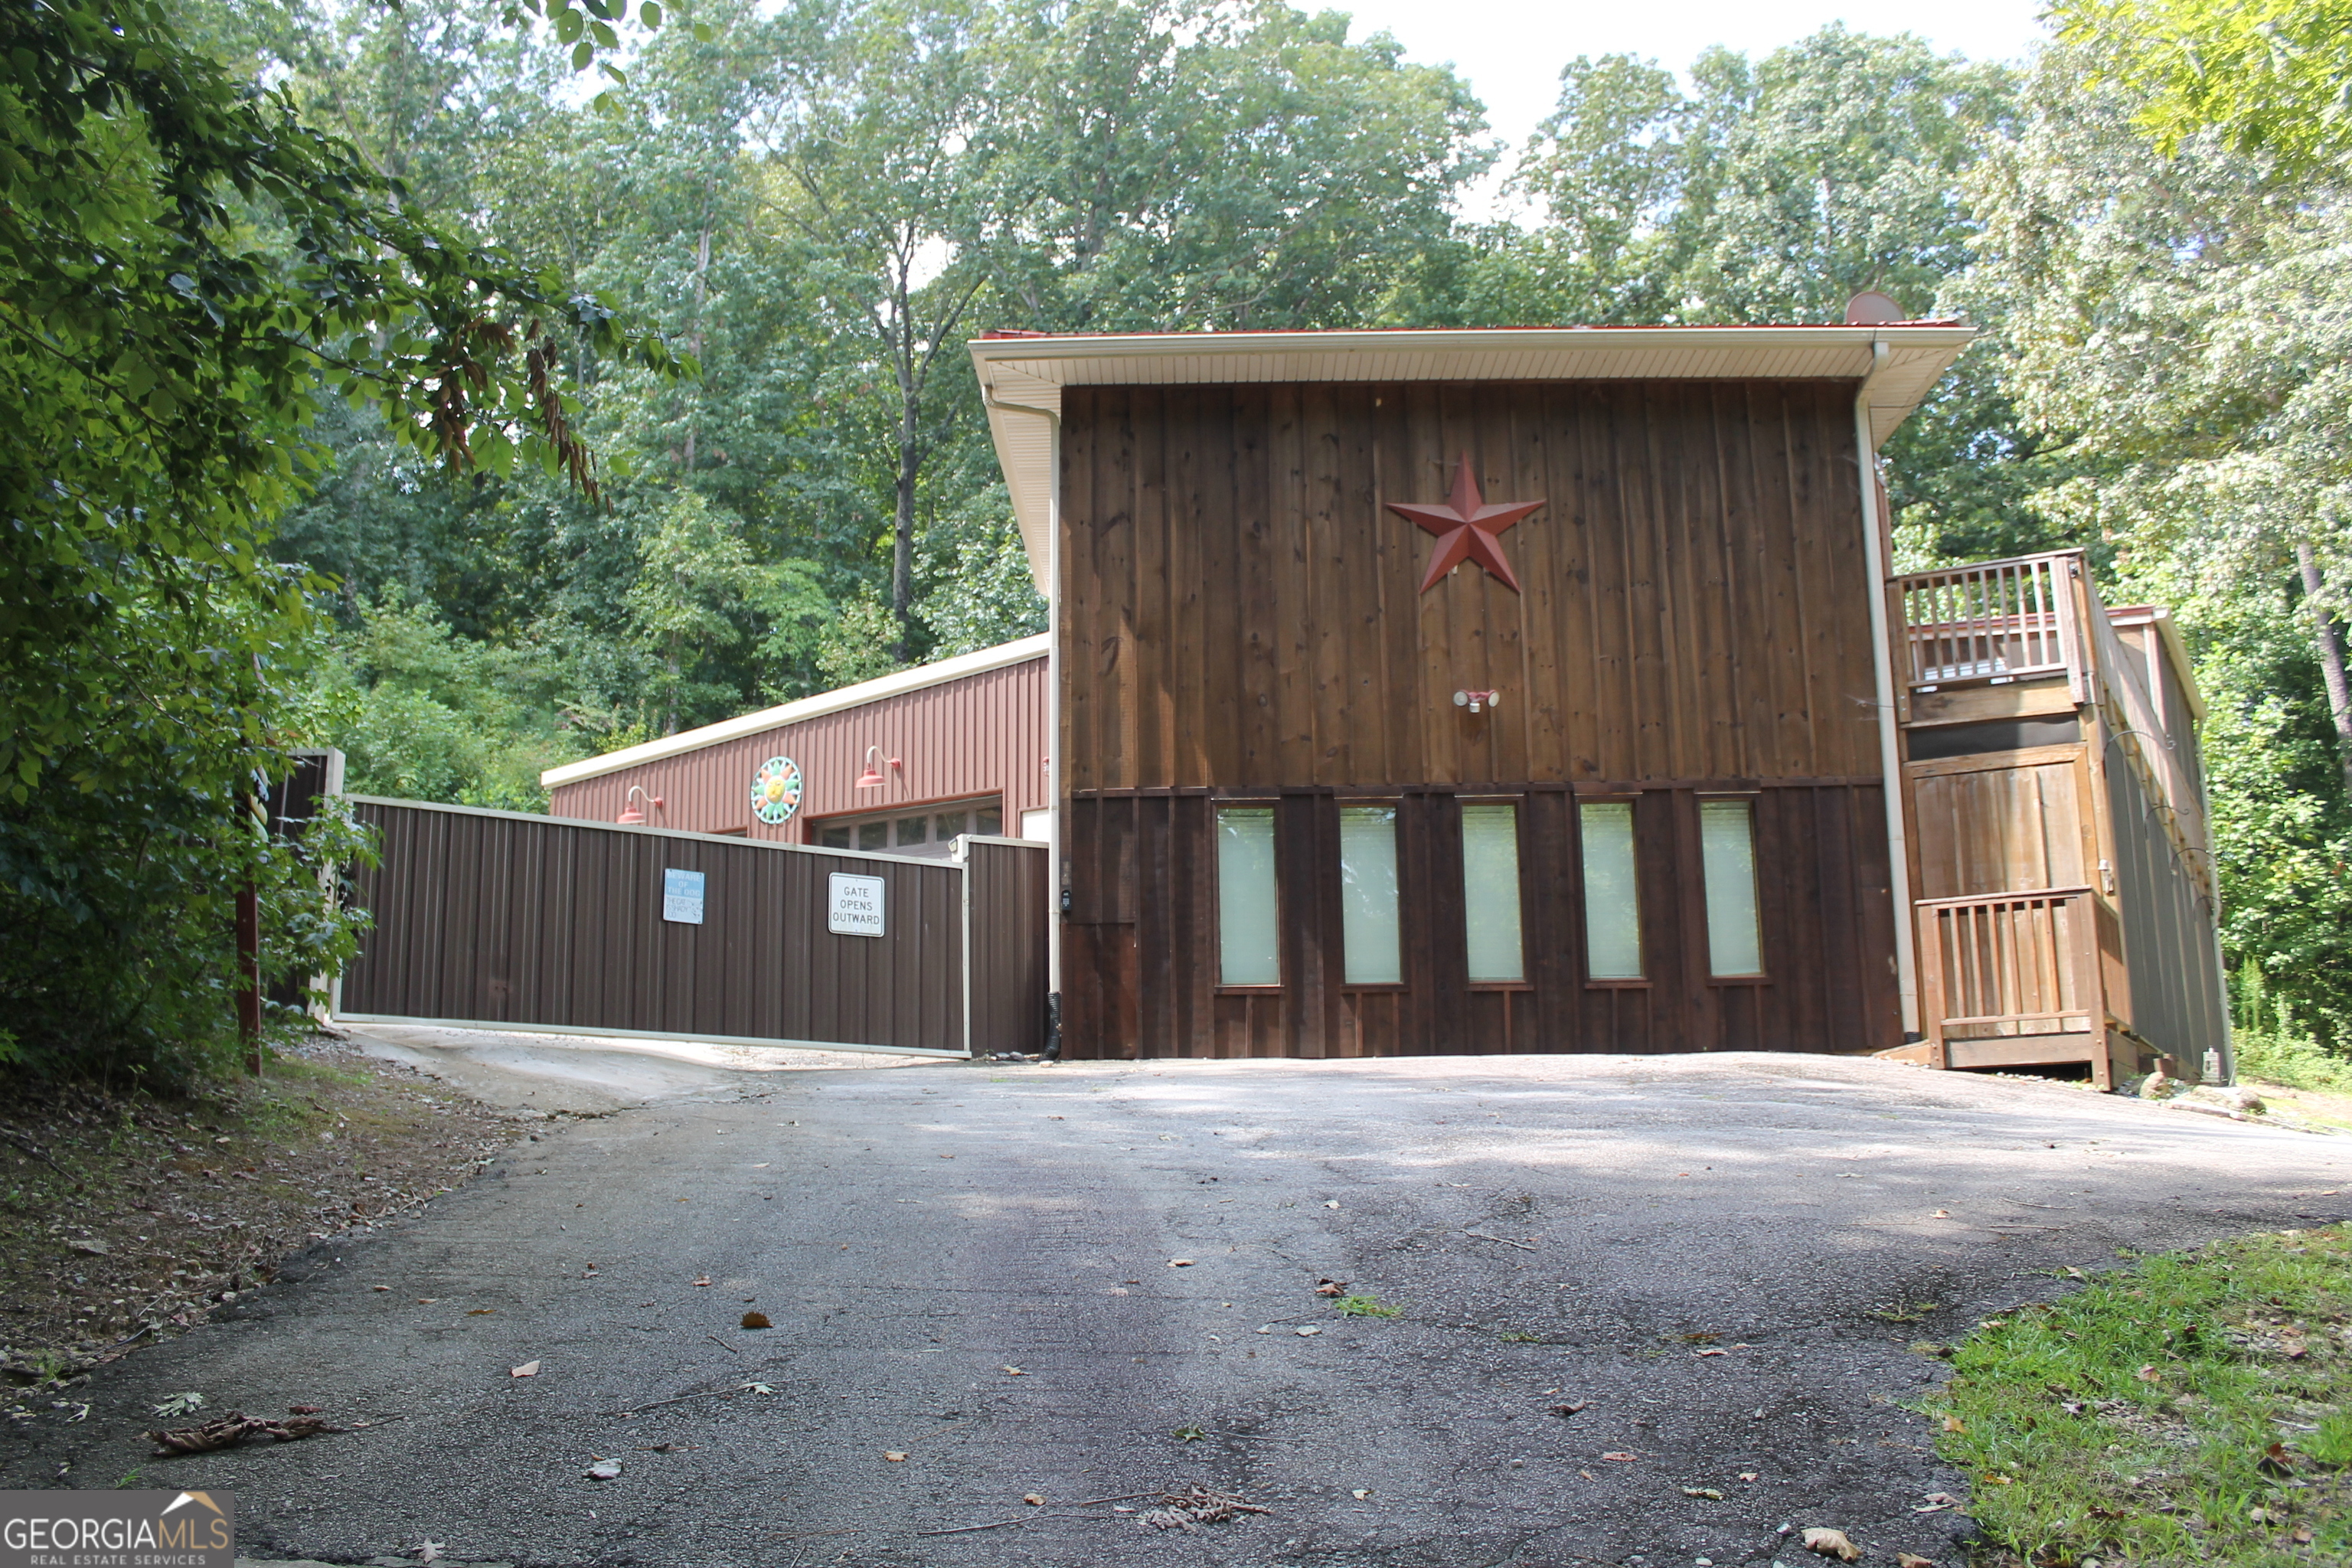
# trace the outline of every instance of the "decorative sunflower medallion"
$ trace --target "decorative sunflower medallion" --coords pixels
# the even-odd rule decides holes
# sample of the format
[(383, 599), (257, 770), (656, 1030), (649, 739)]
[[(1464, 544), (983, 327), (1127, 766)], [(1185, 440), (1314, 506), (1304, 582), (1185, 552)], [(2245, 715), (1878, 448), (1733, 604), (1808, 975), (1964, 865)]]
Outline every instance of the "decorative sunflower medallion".
[(803, 799), (803, 773), (795, 762), (788, 757), (773, 757), (761, 763), (755, 772), (751, 786), (751, 803), (754, 814), (761, 822), (771, 826), (784, 824), (797, 812)]

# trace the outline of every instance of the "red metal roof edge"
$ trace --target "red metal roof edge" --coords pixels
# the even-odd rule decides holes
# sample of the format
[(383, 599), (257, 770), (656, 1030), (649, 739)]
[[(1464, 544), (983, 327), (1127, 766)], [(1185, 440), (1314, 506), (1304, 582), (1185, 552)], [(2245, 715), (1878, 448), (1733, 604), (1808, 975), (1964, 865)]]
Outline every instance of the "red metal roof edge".
[(1957, 327), (1968, 324), (1958, 318), (1922, 318), (1884, 322), (1696, 323), (1650, 324), (1627, 323), (1457, 328), (1381, 327), (1376, 328), (1291, 328), (1120, 331), (1052, 331), (1033, 329), (998, 328), (981, 331), (976, 341), (990, 342), (1039, 339), (1125, 338), (1195, 338), (1294, 335), (1457, 334), (1465, 335), (1501, 332), (1727, 331), (1854, 330), (1879, 327)]

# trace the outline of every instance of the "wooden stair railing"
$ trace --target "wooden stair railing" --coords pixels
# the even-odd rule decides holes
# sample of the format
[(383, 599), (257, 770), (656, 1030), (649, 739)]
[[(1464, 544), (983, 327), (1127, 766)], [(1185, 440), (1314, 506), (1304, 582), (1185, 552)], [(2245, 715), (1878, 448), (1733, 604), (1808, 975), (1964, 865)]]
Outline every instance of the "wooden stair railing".
[(2114, 914), (2089, 887), (2081, 887), (1923, 900), (1916, 905), (1923, 1016), (1930, 1065), (1948, 1068), (2087, 1061), (2100, 1088), (2112, 1087), (2109, 1041), (2108, 973), (2121, 959)]

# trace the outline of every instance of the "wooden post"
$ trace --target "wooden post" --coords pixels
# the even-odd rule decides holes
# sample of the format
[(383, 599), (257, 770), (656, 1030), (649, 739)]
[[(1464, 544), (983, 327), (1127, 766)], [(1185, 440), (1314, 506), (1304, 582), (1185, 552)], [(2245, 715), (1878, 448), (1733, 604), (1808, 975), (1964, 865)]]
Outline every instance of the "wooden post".
[(236, 906), (236, 932), (237, 957), (236, 1016), (239, 1037), (246, 1053), (247, 1073), (258, 1078), (262, 1071), (260, 1026), (261, 1005), (259, 965), (258, 901), (257, 889), (249, 882), (238, 889)]
[[(262, 1074), (258, 898), (256, 886), (249, 879), (240, 886), (236, 896), (235, 924), (236, 956), (236, 999), (238, 1036), (246, 1055), (247, 1071), (255, 1078)], [(247, 797), (245, 804), (247, 812), (266, 822), (259, 801)]]

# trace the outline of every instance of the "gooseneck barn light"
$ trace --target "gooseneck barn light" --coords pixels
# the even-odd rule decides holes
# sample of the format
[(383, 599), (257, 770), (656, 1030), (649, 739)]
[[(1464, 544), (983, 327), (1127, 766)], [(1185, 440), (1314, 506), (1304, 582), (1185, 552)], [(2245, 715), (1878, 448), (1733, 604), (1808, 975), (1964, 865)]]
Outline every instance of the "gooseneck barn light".
[[(856, 787), (860, 789), (879, 787), (887, 781), (880, 769), (885, 760), (878, 745), (870, 745), (866, 748), (865, 770), (856, 782)], [(901, 767), (901, 759), (891, 757), (887, 759), (887, 766), (895, 771)]]
[(641, 796), (657, 810), (667, 807), (664, 797), (647, 795), (642, 786), (632, 784), (625, 797), (624, 809), (615, 821), (621, 826), (642, 826), (647, 821), (646, 814), (636, 803)]

